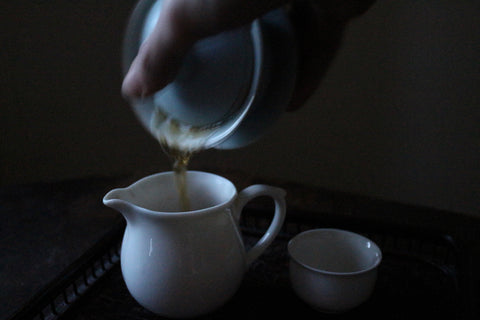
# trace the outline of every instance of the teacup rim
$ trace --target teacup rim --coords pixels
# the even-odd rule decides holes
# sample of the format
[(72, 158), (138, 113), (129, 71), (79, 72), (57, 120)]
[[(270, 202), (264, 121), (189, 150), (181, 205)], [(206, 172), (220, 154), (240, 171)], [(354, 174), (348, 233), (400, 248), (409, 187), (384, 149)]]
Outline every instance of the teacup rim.
[[(316, 273), (337, 276), (349, 276), (358, 275), (362, 274), (367, 273), (377, 268), (383, 259), (383, 255), (381, 250), (379, 246), (372, 240), (360, 234), (350, 231), (342, 229), (336, 228), (317, 228), (313, 229), (310, 229), (299, 233), (289, 240), (287, 245), (288, 257), (296, 263), (307, 269)], [(367, 268), (356, 271), (342, 272), (325, 270), (313, 267), (307, 264), (300, 261), (292, 254), (291, 249), (294, 242), (297, 241), (299, 236), (304, 236), (309, 233), (316, 233), (324, 231), (333, 231), (339, 233), (349, 234), (363, 239), (370, 242), (376, 251), (377, 252), (377, 256), (374, 263)]]

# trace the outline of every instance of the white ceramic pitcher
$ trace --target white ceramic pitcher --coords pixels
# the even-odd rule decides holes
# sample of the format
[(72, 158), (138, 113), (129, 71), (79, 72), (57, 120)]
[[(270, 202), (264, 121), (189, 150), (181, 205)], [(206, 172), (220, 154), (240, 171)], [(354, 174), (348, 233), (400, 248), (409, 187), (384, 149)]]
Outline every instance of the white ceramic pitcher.
[[(192, 317), (210, 312), (224, 304), (237, 290), (248, 267), (270, 244), (279, 232), (284, 220), (286, 208), (284, 190), (266, 185), (253, 185), (237, 194), (236, 188), (229, 180), (213, 174), (188, 170), (186, 179), (192, 211), (181, 212), (174, 174), (170, 172), (160, 173), (146, 177), (126, 188), (111, 190), (103, 199), (104, 204), (117, 210), (123, 214), (127, 222), (121, 250), (121, 266), (124, 279), (131, 294), (141, 305), (158, 314), (169, 317)], [(246, 203), (258, 196), (268, 196), (274, 199), (275, 209), (274, 218), (264, 236), (246, 253), (238, 226), (241, 212)]]

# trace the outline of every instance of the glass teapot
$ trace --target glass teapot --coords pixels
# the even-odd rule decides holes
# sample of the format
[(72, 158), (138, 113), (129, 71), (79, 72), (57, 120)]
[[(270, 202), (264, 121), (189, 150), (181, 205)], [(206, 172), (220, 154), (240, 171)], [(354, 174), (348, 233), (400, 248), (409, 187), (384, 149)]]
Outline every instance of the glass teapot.
[[(175, 126), (176, 132), (188, 129), (189, 134), (184, 135), (183, 148), (207, 149), (212, 147), (220, 149), (232, 149), (245, 146), (256, 140), (268, 130), (286, 109), (293, 92), (297, 68), (296, 63), (297, 55), (293, 28), (284, 9), (280, 8), (270, 12), (250, 24), (206, 38), (197, 42), (187, 54), (174, 81), (161, 90), (148, 97), (131, 101), (132, 108), (140, 121), (149, 132), (157, 138), (166, 132), (162, 128)], [(151, 33), (162, 9), (163, 0), (141, 0), (136, 6), (130, 17), (125, 36), (123, 50), (123, 71), (127, 72), (141, 45)]]

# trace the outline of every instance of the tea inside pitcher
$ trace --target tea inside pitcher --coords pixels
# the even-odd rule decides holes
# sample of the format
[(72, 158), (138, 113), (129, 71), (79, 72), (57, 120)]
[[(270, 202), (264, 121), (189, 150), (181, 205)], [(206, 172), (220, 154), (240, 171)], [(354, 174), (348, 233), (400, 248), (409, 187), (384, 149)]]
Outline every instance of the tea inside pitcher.
[(181, 123), (178, 121), (166, 115), (158, 108), (156, 108), (151, 118), (150, 129), (152, 133), (156, 138), (160, 144), (163, 150), (172, 161), (173, 172), (175, 173), (175, 182), (179, 197), (179, 206), (181, 211), (191, 211), (190, 200), (188, 196), (186, 178), (186, 174), (190, 160), (193, 154), (205, 149), (205, 143), (215, 128), (201, 128)]

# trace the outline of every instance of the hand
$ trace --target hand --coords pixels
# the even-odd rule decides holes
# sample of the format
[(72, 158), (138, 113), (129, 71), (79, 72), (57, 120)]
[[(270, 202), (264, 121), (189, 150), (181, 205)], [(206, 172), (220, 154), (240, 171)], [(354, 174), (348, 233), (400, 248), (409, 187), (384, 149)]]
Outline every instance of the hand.
[[(161, 89), (173, 80), (185, 55), (195, 42), (205, 37), (246, 24), (269, 11), (286, 4), (289, 0), (164, 0), (159, 19), (150, 36), (142, 45), (123, 81), (122, 92), (124, 96), (132, 98), (148, 96)], [(296, 32), (300, 60), (295, 89), (288, 110), (294, 110), (302, 106), (316, 89), (340, 45), (344, 27), (350, 19), (362, 13), (371, 6), (374, 0), (337, 0), (333, 1), (319, 0), (295, 0), (291, 5), (290, 16)]]
[(285, 3), (288, 0), (164, 0), (159, 19), (151, 34), (141, 47), (139, 51), (123, 81), (122, 92), (126, 97), (137, 97), (148, 96), (161, 89), (173, 80), (181, 64), (183, 57), (196, 41), (205, 37), (240, 26), (249, 22), (269, 11)]

